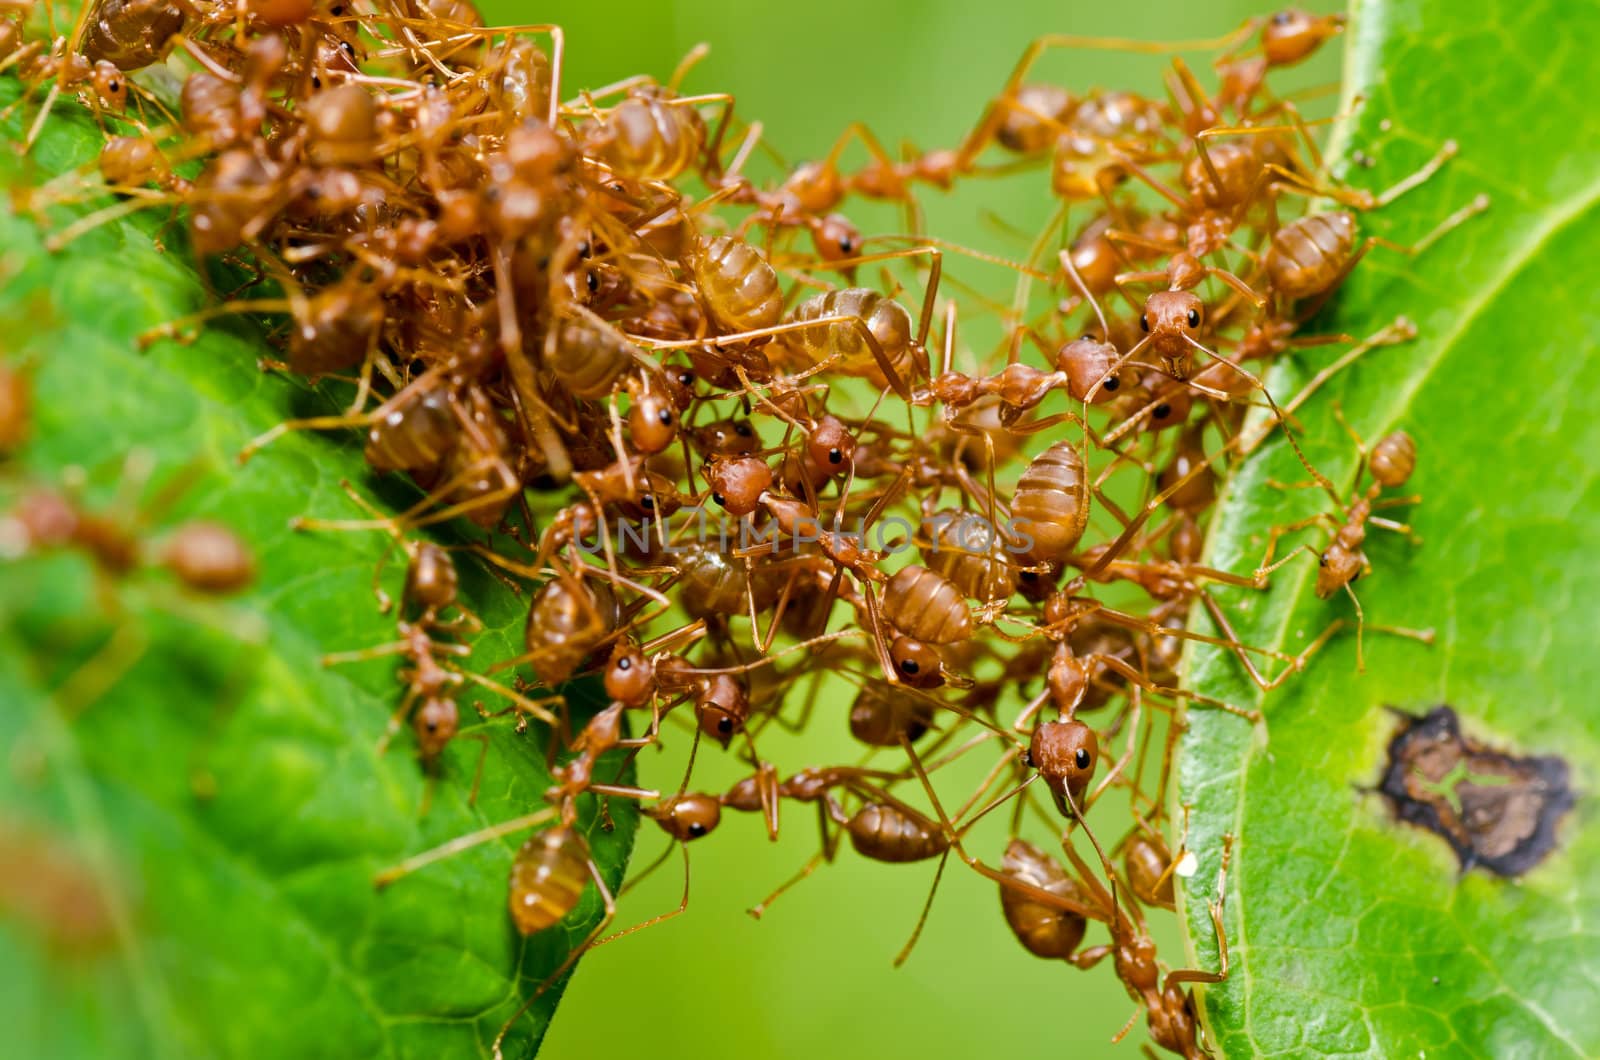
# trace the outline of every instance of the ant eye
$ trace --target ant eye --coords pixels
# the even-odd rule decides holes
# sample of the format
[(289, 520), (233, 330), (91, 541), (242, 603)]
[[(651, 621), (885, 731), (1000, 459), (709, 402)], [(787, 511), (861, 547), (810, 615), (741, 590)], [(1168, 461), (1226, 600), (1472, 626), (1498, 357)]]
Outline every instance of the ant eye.
[(739, 423), (734, 427), (735, 433), (743, 437), (752, 437), (753, 431), (749, 424), (745, 423)]
[(1201, 317), (1198, 309), (1191, 309), (1188, 314), (1188, 323), (1191, 328), (1197, 328), (1200, 324)]
[(1326, 553), (1324, 553), (1319, 555), (1318, 559), (1320, 568), (1328, 566), (1329, 561)]
[(911, 659), (905, 659), (900, 662), (899, 668), (902, 672), (908, 675), (915, 675), (919, 672), (920, 668), (916, 661)]
[(718, 721), (717, 726), (718, 731), (725, 734), (731, 733), (734, 728), (734, 724), (731, 718), (725, 716)]
[(697, 838), (705, 835), (707, 832), (706, 826), (698, 822), (690, 825), (688, 829), (689, 835)]
[(1031, 754), (1031, 750), (1024, 750), (1022, 758), (1023, 763), (1027, 768), (1032, 769), (1037, 768)]
[(653, 496), (646, 495), (640, 499), (640, 506), (646, 510), (655, 510), (655, 502)]
[(712, 500), (720, 506), (726, 506), (726, 500), (720, 493), (712, 492)]
[(1149, 325), (1148, 316), (1147, 314), (1141, 314), (1140, 319), (1140, 324), (1142, 331), (1148, 333), (1150, 329)]
[(691, 387), (694, 382), (694, 377), (692, 373), (688, 371), (684, 371), (679, 374), (677, 378), (680, 385), (686, 387)]
[(673, 415), (671, 411), (667, 409), (662, 409), (658, 414), (658, 419), (661, 424), (665, 426), (670, 426), (673, 420)]
[(1075, 760), (1077, 767), (1081, 770), (1085, 770), (1089, 768), (1091, 764), (1091, 757), (1087, 749), (1083, 748), (1079, 748), (1076, 753)]
[(591, 272), (587, 274), (587, 286), (591, 294), (598, 292), (600, 285), (599, 279), (595, 273)]
[(109, 82), (107, 86), (109, 91), (113, 93), (120, 91), (120, 84), (118, 81), (114, 80)]
[(1082, 336), (1082, 340), (1086, 341), (1095, 342), (1099, 340), (1095, 334), (1086, 332)]
[(1280, 10), (1273, 15), (1271, 20), (1274, 25), (1279, 26), (1284, 26), (1290, 24), (1292, 17), (1292, 13), (1286, 10)]
[(1019, 576), (1022, 581), (1034, 581), (1038, 579), (1039, 575), (1033, 571), (1022, 571)]
[(831, 448), (828, 454), (829, 463), (837, 464), (841, 463), (843, 459), (843, 455), (840, 449), (836, 448)]
[(617, 668), (624, 671), (631, 670), (632, 662), (631, 658), (624, 656), (617, 661)]
[(1172, 410), (1170, 404), (1163, 403), (1156, 406), (1153, 412), (1154, 419), (1165, 419), (1170, 416)]
[(840, 240), (839, 245), (840, 250), (847, 254), (853, 251), (855, 245), (853, 241), (850, 237), (846, 237)]
[(1108, 392), (1115, 392), (1120, 386), (1120, 379), (1115, 376), (1111, 376), (1106, 379), (1102, 385), (1103, 389)]

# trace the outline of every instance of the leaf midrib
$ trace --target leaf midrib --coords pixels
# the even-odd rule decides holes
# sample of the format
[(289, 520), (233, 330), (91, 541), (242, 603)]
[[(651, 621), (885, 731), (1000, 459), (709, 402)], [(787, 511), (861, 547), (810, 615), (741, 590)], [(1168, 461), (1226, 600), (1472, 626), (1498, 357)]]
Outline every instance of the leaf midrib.
[[(1530, 227), (1528, 235), (1500, 258), (1501, 266), (1491, 277), (1491, 282), (1475, 290), (1454, 324), (1385, 409), (1379, 436), (1393, 429), (1416, 396), (1481, 315), (1525, 268), (1536, 261), (1540, 250), (1557, 235), (1600, 202), (1600, 176), (1542, 211), (1543, 222)], [(1315, 568), (1302, 564), (1293, 579), (1293, 593), (1285, 598), (1271, 646), (1281, 651)], [(1242, 957), (1250, 952), (1248, 920), (1243, 899), (1244, 864), (1248, 854), (1245, 845), (1235, 851), (1230, 891), (1238, 898), (1238, 949)], [(1238, 767), (1233, 822), (1233, 835), (1242, 834), (1252, 764), (1262, 745), (1252, 741)], [(1244, 1031), (1253, 1048), (1256, 1040), (1251, 1028), (1253, 991), (1252, 961), (1241, 959), (1241, 998), (1244, 1014)], [(1584, 1052), (1550, 1024), (1547, 1015), (1516, 997), (1519, 1004), (1533, 1015), (1580, 1058)], [(1343, 476), (1348, 493), (1360, 472), (1359, 464)], [(1267, 695), (1257, 690), (1252, 694), (1257, 708), (1263, 704)], [(1194, 953), (1194, 934), (1186, 932), (1189, 952)], [(1258, 410), (1257, 421), (1269, 414)], [(1273, 374), (1281, 380), (1281, 371)]]

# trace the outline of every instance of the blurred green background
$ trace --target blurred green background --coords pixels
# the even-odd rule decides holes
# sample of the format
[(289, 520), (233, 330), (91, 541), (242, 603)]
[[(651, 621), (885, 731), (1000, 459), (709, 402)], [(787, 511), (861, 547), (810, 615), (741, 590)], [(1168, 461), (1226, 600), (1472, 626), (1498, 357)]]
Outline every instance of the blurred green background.
[[(758, 820), (732, 814), (716, 835), (692, 846), (693, 886), (688, 913), (595, 952), (583, 961), (544, 1044), (545, 1057), (806, 1058), (822, 1056), (1134, 1056), (1145, 1037), (1143, 1019), (1119, 1047), (1109, 1042), (1136, 1010), (1106, 965), (1087, 973), (1028, 956), (1005, 928), (994, 885), (955, 863), (947, 872), (929, 924), (907, 966), (890, 966), (916, 920), (933, 873), (932, 863), (897, 866), (864, 862), (845, 845), (837, 861), (785, 896), (760, 923), (744, 912), (815, 853), (818, 840), (810, 814), (789, 811), (780, 842), (769, 843)], [(490, 22), (551, 20), (566, 27), (568, 44), (563, 96), (642, 72), (664, 79), (697, 41), (712, 48), (684, 85), (686, 92), (735, 92), (740, 116), (765, 123), (764, 141), (789, 162), (822, 156), (850, 121), (864, 121), (887, 145), (952, 146), (972, 126), (1030, 39), (1052, 32), (1165, 40), (1218, 36), (1268, 9), (1259, 1), (1195, 4), (1169, 0), (1014, 0), (1004, 3), (819, 0), (803, 4), (614, 0), (610, 3), (529, 7), (509, 0), (483, 0)], [(1046, 173), (1036, 172), (925, 197), (930, 232), (993, 252), (1019, 256), (1053, 211)], [(801, 739), (768, 728), (760, 750), (785, 769), (858, 760), (844, 724), (851, 688), (835, 685), (824, 691), (809, 730)], [(1048, 54), (1036, 72), (1076, 90), (1105, 85), (1159, 97), (1163, 60), (1152, 56), (1078, 50)], [(676, 908), (683, 883), (677, 856), (621, 902), (620, 927)], [(738, 775), (731, 760), (702, 754), (693, 787), (719, 791)], [(682, 759), (665, 753), (641, 760), (642, 782), (676, 789)], [(896, 210), (849, 207), (851, 216), (868, 235), (904, 228)], [(1173, 917), (1152, 924), (1164, 957), (1176, 967), (1184, 963)], [(1290, 83), (1329, 84), (1337, 77), (1337, 46)], [(636, 868), (656, 858), (666, 837), (646, 825), (633, 859)], [(994, 290), (994, 269), (952, 261), (957, 276)], [(1004, 833), (980, 832), (974, 850), (997, 859)], [(1001, 214), (1017, 231), (1011, 232), (982, 217), (985, 210)]]

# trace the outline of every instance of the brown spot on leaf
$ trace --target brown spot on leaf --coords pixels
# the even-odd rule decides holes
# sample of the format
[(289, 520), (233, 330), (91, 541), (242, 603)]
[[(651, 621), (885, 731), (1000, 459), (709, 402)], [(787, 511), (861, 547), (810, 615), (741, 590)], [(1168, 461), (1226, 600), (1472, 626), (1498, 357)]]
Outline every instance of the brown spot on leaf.
[(1478, 866), (1502, 876), (1518, 876), (1535, 867), (1557, 844), (1558, 821), (1575, 804), (1564, 759), (1553, 755), (1524, 757), (1488, 748), (1462, 733), (1457, 713), (1447, 705), (1439, 705), (1423, 716), (1394, 711), (1405, 721), (1389, 743), (1387, 763), (1378, 787), (1400, 819), (1433, 832), (1450, 844), (1465, 871)]

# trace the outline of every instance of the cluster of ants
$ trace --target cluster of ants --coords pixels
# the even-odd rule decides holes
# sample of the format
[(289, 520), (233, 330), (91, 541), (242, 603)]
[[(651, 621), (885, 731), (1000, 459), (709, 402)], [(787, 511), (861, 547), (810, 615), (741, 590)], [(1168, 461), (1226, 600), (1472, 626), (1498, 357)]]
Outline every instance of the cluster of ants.
[[(556, 25), (487, 27), (468, 0), (97, 0), (59, 34), (48, 6), (0, 21), (0, 60), (42, 104), (30, 141), (59, 97), (77, 93), (107, 133), (93, 173), (72, 172), (17, 197), (27, 210), (113, 193), (116, 201), (52, 233), (54, 246), (135, 210), (180, 209), (195, 254), (245, 264), (255, 280), (216, 305), (145, 337), (182, 340), (204, 318), (249, 310), (276, 321), (284, 359), (266, 367), (354, 385), (347, 412), (282, 423), (241, 456), (292, 430), (361, 430), (373, 474), (409, 477), (418, 499), (391, 515), (346, 487), (365, 519), (301, 518), (301, 530), (380, 530), (406, 555), (392, 642), (327, 658), (329, 663), (396, 655), (404, 690), (383, 741), (409, 723), (428, 767), (458, 734), (461, 692), (470, 684), (505, 700), (518, 728), (548, 726), (553, 782), (545, 805), (387, 869), (381, 886), (473, 845), (538, 827), (511, 862), (508, 909), (523, 934), (553, 929), (595, 885), (606, 914), (547, 984), (600, 939), (616, 907), (577, 822), (580, 799), (627, 799), (682, 845), (711, 833), (727, 811), (760, 814), (775, 839), (784, 804), (817, 806), (825, 844), (800, 877), (832, 858), (841, 833), (864, 858), (897, 863), (956, 857), (999, 884), (1005, 921), (1030, 953), (1087, 968), (1108, 957), (1162, 1049), (1204, 1056), (1192, 985), (1228, 975), (1221, 907), (1231, 838), (1223, 841), (1213, 906), (1220, 968), (1166, 970), (1146, 929), (1146, 914), (1175, 908), (1174, 878), (1194, 875), (1199, 858), (1169, 841), (1168, 780), (1183, 707), (1260, 714), (1178, 687), (1178, 655), (1190, 641), (1223, 648), (1263, 692), (1280, 685), (1351, 620), (1338, 616), (1297, 655), (1241, 643), (1210, 587), (1265, 588), (1283, 536), (1323, 524), (1315, 592), (1353, 596), (1369, 527), (1410, 532), (1377, 510), (1403, 504), (1416, 447), (1399, 431), (1362, 450), (1369, 485), (1347, 496), (1303, 458), (1331, 511), (1273, 531), (1257, 569), (1232, 573), (1201, 562), (1219, 478), (1281, 428), (1295, 450), (1293, 413), (1331, 377), (1371, 350), (1415, 336), (1404, 317), (1368, 338), (1300, 332), (1375, 245), (1412, 254), (1487, 204), (1475, 200), (1414, 247), (1361, 236), (1359, 217), (1423, 182), (1455, 152), (1453, 143), (1382, 195), (1333, 182), (1298, 107), (1267, 84), (1342, 30), (1342, 18), (1284, 10), (1201, 46), (1216, 52), (1214, 91), (1169, 46), (1045, 36), (1033, 44), (957, 147), (895, 156), (856, 126), (826, 156), (767, 183), (746, 176), (762, 129), (737, 117), (732, 95), (683, 92), (697, 50), (665, 84), (641, 75), (562, 100), (563, 36)], [(1061, 211), (1020, 262), (969, 250), (922, 233), (919, 193), (1029, 168), (1046, 170)], [(757, 747), (800, 679), (849, 679), (854, 699), (814, 683), (870, 759), (784, 775)], [(959, 372), (955, 302), (938, 300), (948, 254), (1011, 270), (1018, 288), (988, 368)], [(461, 597), (456, 561), (464, 554), (529, 598), (525, 653), (495, 665), (521, 674), (503, 682), (465, 668), (479, 620)], [(1038, 57), (1055, 47), (1125, 47), (1173, 56), (1158, 96), (1067, 89), (1028, 78)], [(739, 757), (750, 774), (725, 793), (638, 788), (617, 769), (676, 726)], [(1260, 377), (1277, 359), (1322, 345), (1348, 345), (1288, 401), (1270, 395)], [(841, 210), (859, 199), (903, 204), (910, 232), (868, 239)], [(957, 758), (993, 753), (983, 785), (949, 810), (933, 780)], [(996, 867), (965, 849), (972, 825), (1009, 802), (1013, 837)], [(1089, 811), (1112, 790), (1131, 798), (1135, 824), (1113, 845), (1094, 837)], [(576, 731), (563, 688), (602, 686), (606, 703)], [(33, 507), (12, 514), (31, 548), (66, 541)], [(136, 75), (154, 65), (183, 76), (175, 107)], [(1058, 840), (1066, 864), (1020, 835), (1030, 813)], [(416, 532), (451, 521), (470, 543), (442, 546)], [(921, 278), (921, 304), (907, 297), (890, 266)], [(80, 519), (69, 539), (112, 558)], [(1190, 615), (1207, 615), (1216, 635), (1191, 630)], [(1110, 938), (1084, 948), (1091, 921)]]

